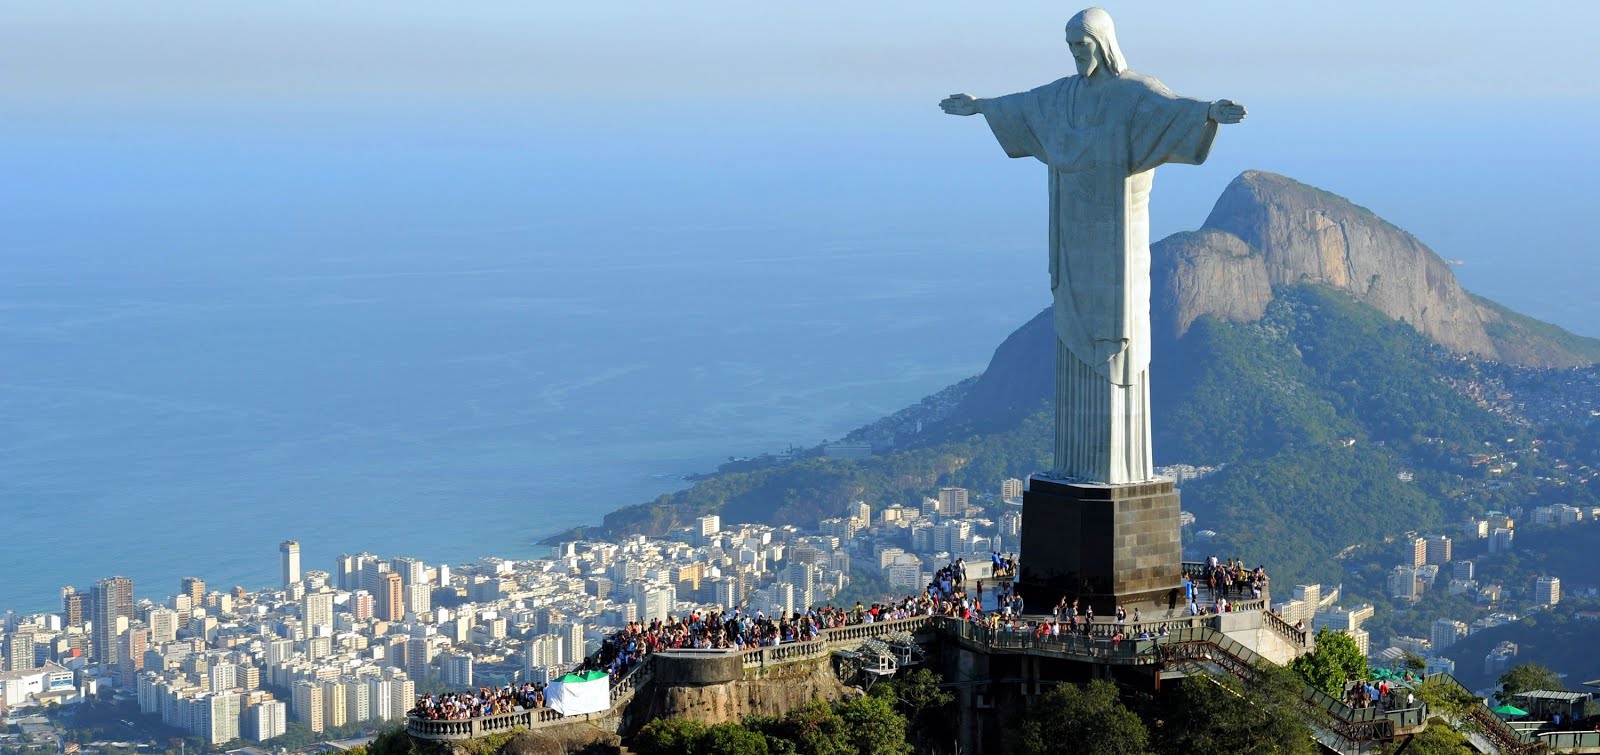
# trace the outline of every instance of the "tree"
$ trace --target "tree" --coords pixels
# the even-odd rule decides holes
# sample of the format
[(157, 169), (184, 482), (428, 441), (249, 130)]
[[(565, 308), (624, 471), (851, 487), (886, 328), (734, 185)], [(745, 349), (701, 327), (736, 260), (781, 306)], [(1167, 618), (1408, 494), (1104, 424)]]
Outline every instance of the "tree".
[(702, 742), (707, 736), (707, 727), (702, 723), (693, 719), (673, 717), (675, 718), (658, 718), (646, 724), (635, 738), (631, 748), (642, 755), (698, 755), (702, 747)]
[(750, 729), (738, 723), (729, 722), (716, 725), (707, 730), (701, 740), (701, 749), (698, 751), (704, 755), (769, 755), (767, 739), (761, 732)]
[(1508, 670), (1497, 680), (1501, 688), (1496, 694), (1496, 699), (1503, 704), (1511, 702), (1516, 695), (1533, 690), (1561, 690), (1566, 689), (1559, 676), (1546, 666), (1533, 663), (1525, 663)]
[(920, 668), (890, 682), (873, 685), (870, 694), (888, 699), (906, 717), (908, 724), (908, 736), (912, 742), (943, 741), (952, 733), (953, 718), (944, 711), (954, 700), (954, 695), (940, 686), (942, 678), (937, 672), (924, 668)]
[(1329, 631), (1325, 628), (1317, 631), (1315, 638), (1315, 651), (1295, 658), (1289, 666), (1314, 687), (1330, 695), (1339, 697), (1347, 680), (1364, 676), (1367, 668), (1367, 661), (1352, 637), (1342, 632)]
[(857, 752), (850, 732), (846, 730), (844, 721), (834, 709), (820, 699), (791, 711), (784, 718), (778, 730), (780, 737), (793, 742), (795, 751), (800, 755), (853, 755)]
[(1144, 752), (1150, 735), (1141, 719), (1121, 703), (1115, 684), (1104, 680), (1096, 680), (1084, 687), (1064, 683), (1052, 688), (1027, 708), (1012, 736), (1011, 748), (1026, 755), (1066, 754), (1097, 755), (1130, 755)]
[(908, 755), (912, 749), (906, 741), (907, 719), (895, 710), (891, 702), (881, 697), (865, 696), (838, 703), (836, 707), (837, 714), (844, 722), (855, 750), (860, 755)]
[(1163, 691), (1160, 720), (1156, 729), (1154, 751), (1165, 755), (1222, 752), (1244, 755), (1311, 755), (1319, 750), (1300, 707), (1284, 696), (1283, 685), (1269, 676), (1268, 681), (1259, 687), (1247, 687), (1230, 677), (1216, 678), (1189, 677), (1180, 681), (1174, 690)]

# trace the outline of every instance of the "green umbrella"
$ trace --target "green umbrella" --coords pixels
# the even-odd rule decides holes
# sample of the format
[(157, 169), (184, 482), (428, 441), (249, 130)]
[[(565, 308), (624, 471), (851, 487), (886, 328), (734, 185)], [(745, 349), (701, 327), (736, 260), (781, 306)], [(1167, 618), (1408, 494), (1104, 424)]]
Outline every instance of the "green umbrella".
[(575, 683), (598, 680), (607, 676), (606, 672), (595, 670), (588, 670), (588, 671), (568, 673), (555, 681), (562, 683)]
[(1511, 704), (1505, 704), (1492, 709), (1495, 714), (1507, 716), (1520, 716), (1527, 715), (1527, 711), (1521, 709)]
[(1395, 673), (1389, 669), (1385, 668), (1378, 668), (1372, 672), (1373, 680), (1383, 680), (1397, 677)]

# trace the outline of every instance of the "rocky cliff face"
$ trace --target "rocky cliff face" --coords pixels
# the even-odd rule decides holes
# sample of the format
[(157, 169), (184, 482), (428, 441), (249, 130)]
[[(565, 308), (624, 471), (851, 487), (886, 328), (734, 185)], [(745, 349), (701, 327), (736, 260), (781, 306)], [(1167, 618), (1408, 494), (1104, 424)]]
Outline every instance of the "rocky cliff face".
[[(1152, 323), (1158, 342), (1180, 339), (1200, 317), (1211, 316), (1230, 323), (1258, 321), (1280, 287), (1312, 282), (1343, 290), (1392, 319), (1406, 323), (1430, 339), (1454, 351), (1525, 366), (1566, 368), (1600, 361), (1600, 341), (1579, 337), (1465, 292), (1446, 263), (1412, 235), (1341, 197), (1270, 172), (1246, 171), (1225, 188), (1201, 230), (1175, 234), (1152, 245)], [(1016, 331), (997, 349), (989, 367), (952, 418), (975, 429), (1006, 425), (1038, 408), (1051, 396), (1053, 348), (1048, 310)]]
[[(1345, 291), (1390, 317), (1408, 323), (1424, 335), (1454, 351), (1499, 359), (1502, 353), (1486, 331), (1479, 307), (1463, 290), (1446, 263), (1412, 235), (1343, 198), (1275, 174), (1249, 170), (1236, 178), (1219, 198), (1203, 228), (1235, 236), (1250, 251), (1260, 255), (1261, 268), (1249, 279), (1232, 281), (1228, 293), (1239, 288), (1248, 301), (1264, 303), (1258, 275), (1262, 271), (1272, 286), (1317, 282)], [(1239, 308), (1231, 296), (1224, 300), (1205, 292), (1184, 288), (1177, 299), (1166, 303), (1181, 333), (1193, 319), (1208, 313), (1234, 320)], [(1209, 249), (1183, 248), (1184, 259), (1238, 259), (1241, 249), (1225, 236), (1214, 233), (1209, 237), (1223, 242)], [(1169, 248), (1161, 261), (1168, 266), (1178, 262)]]
[(841, 683), (834, 675), (827, 657), (769, 668), (753, 676), (722, 684), (690, 685), (653, 684), (644, 703), (646, 711), (636, 720), (645, 721), (663, 717), (686, 717), (711, 725), (727, 722), (736, 722), (749, 715), (782, 716), (816, 699), (834, 701), (852, 693), (852, 689)]

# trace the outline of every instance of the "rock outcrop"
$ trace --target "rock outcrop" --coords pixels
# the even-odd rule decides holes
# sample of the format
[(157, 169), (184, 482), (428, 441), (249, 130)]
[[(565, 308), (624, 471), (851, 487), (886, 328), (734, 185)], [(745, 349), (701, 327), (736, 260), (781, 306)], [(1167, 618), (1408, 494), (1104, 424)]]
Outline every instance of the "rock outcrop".
[(637, 720), (643, 721), (661, 717), (687, 717), (710, 725), (739, 720), (749, 715), (782, 716), (816, 699), (834, 701), (853, 693), (852, 689), (839, 681), (834, 674), (828, 656), (769, 668), (728, 683), (697, 685), (653, 684), (649, 693), (647, 713)]
[[(1410, 234), (1343, 198), (1273, 173), (1247, 170), (1230, 183), (1218, 200), (1202, 228), (1230, 233), (1261, 256), (1265, 272), (1273, 286), (1318, 283), (1344, 290), (1388, 316), (1407, 323), (1432, 340), (1456, 352), (1500, 359), (1502, 354), (1485, 329), (1479, 307), (1461, 287), (1446, 262)], [(1167, 303), (1178, 323), (1187, 323), (1204, 314), (1231, 315), (1234, 305), (1200, 292), (1185, 291), (1189, 295)], [(1233, 259), (1239, 251), (1232, 244), (1215, 249), (1213, 254)], [(1204, 257), (1203, 251), (1187, 248), (1190, 257)]]

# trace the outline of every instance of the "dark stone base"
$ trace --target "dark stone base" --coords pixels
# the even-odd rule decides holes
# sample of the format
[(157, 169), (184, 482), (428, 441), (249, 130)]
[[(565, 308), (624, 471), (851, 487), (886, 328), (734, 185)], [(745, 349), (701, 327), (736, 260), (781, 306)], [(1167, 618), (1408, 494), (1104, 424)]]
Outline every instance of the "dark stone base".
[(1033, 476), (1024, 495), (1019, 588), (1029, 613), (1047, 613), (1062, 597), (1092, 606), (1097, 616), (1111, 615), (1117, 606), (1176, 601), (1181, 583), (1181, 549), (1178, 493), (1170, 480), (1121, 485), (1072, 484)]

